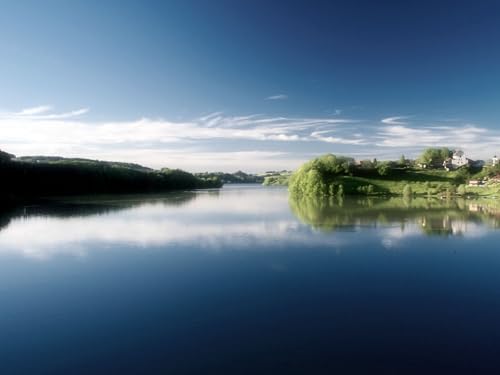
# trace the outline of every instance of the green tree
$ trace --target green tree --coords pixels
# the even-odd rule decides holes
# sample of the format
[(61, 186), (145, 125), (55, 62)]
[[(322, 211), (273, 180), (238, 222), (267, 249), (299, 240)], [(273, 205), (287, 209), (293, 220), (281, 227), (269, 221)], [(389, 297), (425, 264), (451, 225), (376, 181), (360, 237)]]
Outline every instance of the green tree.
[(291, 176), (289, 183), (290, 192), (294, 194), (315, 195), (331, 195), (330, 187), (338, 177), (351, 174), (354, 162), (353, 158), (338, 156), (331, 154), (327, 154), (304, 164)]
[(388, 163), (386, 162), (382, 162), (384, 163), (378, 163), (377, 166), (377, 171), (380, 176), (386, 176), (389, 174), (390, 168)]
[(419, 162), (427, 165), (431, 167), (439, 167), (443, 165), (444, 160), (451, 156), (452, 152), (448, 148), (444, 147), (442, 148), (428, 148), (423, 152), (419, 158)]

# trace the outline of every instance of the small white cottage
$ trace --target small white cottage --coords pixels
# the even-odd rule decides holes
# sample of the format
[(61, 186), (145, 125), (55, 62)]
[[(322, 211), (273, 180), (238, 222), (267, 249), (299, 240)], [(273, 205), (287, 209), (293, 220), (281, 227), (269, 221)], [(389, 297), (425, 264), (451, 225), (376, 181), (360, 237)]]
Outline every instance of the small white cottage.
[(461, 150), (457, 150), (453, 152), (452, 161), (452, 165), (454, 168), (458, 168), (464, 166), (466, 166), (470, 164), (471, 160), (466, 157), (464, 152)]
[(465, 154), (462, 150), (455, 150), (453, 153), (452, 157), (448, 158), (443, 162), (443, 166), (447, 171), (465, 166), (469, 166), (471, 164), (472, 160), (467, 158)]

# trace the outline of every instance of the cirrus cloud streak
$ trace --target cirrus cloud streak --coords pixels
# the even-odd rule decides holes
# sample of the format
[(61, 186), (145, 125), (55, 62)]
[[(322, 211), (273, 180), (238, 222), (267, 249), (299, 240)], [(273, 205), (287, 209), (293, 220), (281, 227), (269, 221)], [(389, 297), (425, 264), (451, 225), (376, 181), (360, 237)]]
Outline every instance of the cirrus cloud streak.
[(0, 112), (0, 148), (17, 155), (53, 155), (136, 162), (155, 168), (167, 166), (186, 169), (191, 171), (244, 169), (250, 171), (262, 171), (272, 169), (292, 169), (312, 156), (328, 152), (349, 155), (360, 158), (394, 158), (403, 153), (409, 157), (416, 156), (424, 147), (441, 146), (462, 148), (473, 158), (488, 158), (500, 152), (500, 131), (468, 123), (442, 124), (410, 122), (409, 116), (395, 116), (376, 121), (334, 117), (302, 117), (268, 116), (257, 114), (234, 116), (216, 112), (185, 121), (171, 121), (164, 119), (142, 118), (130, 121), (90, 121), (86, 115), (89, 109), (84, 108), (60, 113), (56, 112), (49, 106), (44, 105), (11, 112)]

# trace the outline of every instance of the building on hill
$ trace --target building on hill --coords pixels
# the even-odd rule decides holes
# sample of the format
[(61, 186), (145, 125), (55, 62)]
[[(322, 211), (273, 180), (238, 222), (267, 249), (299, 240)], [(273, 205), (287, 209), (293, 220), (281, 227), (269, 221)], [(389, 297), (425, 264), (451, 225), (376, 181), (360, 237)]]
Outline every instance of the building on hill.
[(499, 164), (499, 160), (496, 155), (494, 157), (493, 155), (492, 162), (492, 166), (495, 166)]
[(484, 184), (485, 183), (481, 180), (469, 180), (469, 184), (467, 185), (472, 186), (483, 186)]
[(453, 152), (452, 159), (452, 165), (456, 168), (464, 166), (468, 166), (471, 162), (472, 160), (467, 158), (465, 154), (462, 150), (458, 150)]
[(459, 168), (465, 166), (470, 166), (473, 161), (470, 159), (466, 157), (465, 153), (461, 150), (455, 150), (453, 153), (452, 157), (448, 158), (444, 160), (443, 165), (444, 169), (448, 171), (450, 170)]

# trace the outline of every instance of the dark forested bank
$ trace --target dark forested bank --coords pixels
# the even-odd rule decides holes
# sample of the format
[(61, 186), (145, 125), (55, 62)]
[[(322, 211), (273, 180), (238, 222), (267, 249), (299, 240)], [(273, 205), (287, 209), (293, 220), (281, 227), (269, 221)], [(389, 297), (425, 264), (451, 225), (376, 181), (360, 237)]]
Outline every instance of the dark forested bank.
[(0, 202), (8, 202), (23, 198), (28, 198), (48, 196), (91, 194), (108, 194), (147, 193), (177, 190), (220, 187), (223, 183), (217, 178), (202, 178), (181, 170), (165, 168), (159, 171), (150, 169), (134, 164), (118, 163), (78, 159), (50, 158), (36, 157), (16, 159), (11, 155), (2, 152), (0, 156)]

